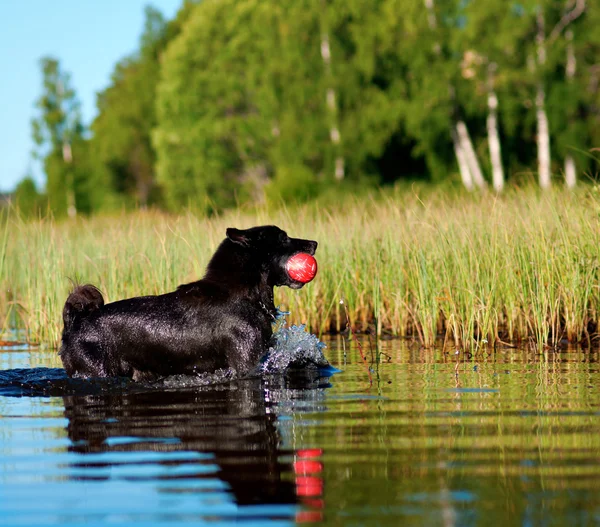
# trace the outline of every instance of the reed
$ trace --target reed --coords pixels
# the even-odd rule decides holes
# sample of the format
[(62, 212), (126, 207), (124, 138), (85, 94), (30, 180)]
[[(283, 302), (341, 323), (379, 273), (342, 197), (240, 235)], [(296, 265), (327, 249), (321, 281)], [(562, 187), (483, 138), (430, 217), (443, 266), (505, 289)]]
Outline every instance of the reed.
[(557, 190), (543, 194), (533, 189), (511, 191), (499, 197), (492, 195), (437, 194), (431, 191), (397, 190), (341, 199), (338, 203), (237, 210), (209, 219), (186, 213), (175, 216), (149, 211), (66, 221), (23, 221), (15, 212), (5, 215), (0, 226), (0, 319), (5, 326), (24, 326), (31, 340), (55, 346), (60, 340), (62, 306), (73, 281), (95, 283), (110, 301), (141, 294), (157, 294), (201, 277), (212, 252), (223, 238), (227, 226), (245, 227), (272, 222), (286, 229), (290, 235), (318, 239), (319, 273), (315, 281), (300, 291), (277, 289), (275, 300), (292, 313), (290, 321), (307, 323), (313, 332), (342, 331), (346, 326), (346, 316), (339, 303), (343, 298), (356, 330), (370, 330), (417, 338), (427, 347), (442, 336), (455, 347), (469, 349), (501, 340), (531, 339), (540, 346), (557, 344), (564, 339), (594, 344), (600, 309), (600, 197), (595, 187), (586, 187), (572, 193)]

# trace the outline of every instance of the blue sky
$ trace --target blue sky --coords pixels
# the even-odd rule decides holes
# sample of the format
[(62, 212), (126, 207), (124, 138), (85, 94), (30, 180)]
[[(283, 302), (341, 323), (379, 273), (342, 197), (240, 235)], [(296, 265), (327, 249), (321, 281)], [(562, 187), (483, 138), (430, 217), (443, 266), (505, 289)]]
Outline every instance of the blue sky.
[(87, 125), (95, 115), (96, 93), (107, 86), (113, 67), (119, 59), (135, 51), (143, 26), (145, 5), (150, 4), (159, 9), (168, 18), (173, 18), (183, 0), (0, 0), (0, 192), (12, 190), (31, 166), (38, 183), (44, 183), (40, 168), (31, 163), (32, 140), (30, 122), (35, 113), (34, 103), (41, 93), (41, 75), (38, 61), (42, 56), (51, 55), (59, 59), (64, 69), (71, 73), (73, 85), (81, 102), (84, 121)]

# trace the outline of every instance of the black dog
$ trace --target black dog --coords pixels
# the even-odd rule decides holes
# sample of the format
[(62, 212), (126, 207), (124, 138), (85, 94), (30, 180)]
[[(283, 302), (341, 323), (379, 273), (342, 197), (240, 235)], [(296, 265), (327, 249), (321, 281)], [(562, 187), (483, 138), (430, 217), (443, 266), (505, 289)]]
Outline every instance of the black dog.
[(209, 262), (205, 276), (202, 280), (181, 286), (173, 292), (157, 296), (136, 297), (104, 305), (102, 294), (92, 285), (77, 286), (68, 298), (63, 311), (64, 327), (60, 354), (68, 376), (103, 377), (123, 376), (139, 380), (150, 380), (160, 376), (211, 371), (221, 368), (231, 368), (241, 375), (255, 367), (268, 348), (272, 333), (272, 325), (277, 311), (273, 299), (273, 286), (285, 286), (298, 290), (304, 284), (289, 278), (285, 264), (292, 255), (302, 252), (314, 255), (317, 245), (315, 241), (289, 238), (284, 231), (274, 226), (262, 226), (245, 230), (227, 229), (227, 236)]

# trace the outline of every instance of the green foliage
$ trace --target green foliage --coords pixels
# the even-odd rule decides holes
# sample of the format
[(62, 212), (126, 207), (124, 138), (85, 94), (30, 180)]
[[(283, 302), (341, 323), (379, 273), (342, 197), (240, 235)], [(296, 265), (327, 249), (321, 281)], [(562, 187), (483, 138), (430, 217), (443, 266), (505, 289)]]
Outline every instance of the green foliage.
[(44, 195), (39, 192), (33, 179), (28, 176), (19, 183), (15, 189), (14, 196), (15, 205), (22, 216), (26, 218), (37, 218), (41, 217), (45, 214), (47, 207), (47, 201)]
[(303, 165), (299, 165), (295, 167), (289, 166), (282, 166), (277, 172), (275, 176), (266, 188), (266, 193), (269, 200), (273, 202), (292, 203), (300, 203), (316, 197), (323, 189), (318, 180), (313, 172)]
[(110, 191), (101, 205), (106, 210), (120, 205), (131, 206), (138, 205), (143, 207), (161, 202), (160, 190), (156, 184), (155, 169), (155, 153), (151, 141), (151, 131), (156, 126), (155, 95), (159, 74), (161, 53), (173, 35), (173, 27), (176, 23), (169, 24), (160, 13), (151, 7), (147, 7), (145, 26), (140, 41), (140, 48), (137, 53), (120, 61), (116, 66), (109, 86), (98, 95), (98, 115), (91, 126), (90, 152), (96, 167), (95, 177)]
[[(553, 171), (561, 174), (565, 157), (574, 156), (579, 174), (596, 175), (590, 152), (600, 144), (600, 97), (598, 67), (600, 10), (586, 2), (585, 12), (569, 17), (581, 3), (531, 0), (509, 5), (502, 0), (475, 2), (430, 0), (431, 9), (424, 0), (343, 0), (278, 2), (274, 0), (185, 0), (175, 19), (169, 21), (149, 6), (138, 50), (116, 64), (109, 86), (97, 96), (98, 113), (84, 138), (77, 100), (69, 78), (55, 59), (43, 59), (44, 87), (32, 129), (46, 170), (49, 205), (59, 217), (67, 212), (70, 198), (83, 213), (152, 206), (178, 211), (185, 206), (206, 214), (247, 203), (258, 204), (268, 201), (302, 202), (324, 194), (401, 181), (434, 181), (449, 186), (459, 180), (451, 132), (458, 119), (465, 121), (484, 172), (490, 168), (486, 122), (491, 88), (498, 97), (498, 125), (504, 168), (508, 178), (518, 184), (536, 170), (536, 94), (542, 88), (550, 127)], [(65, 162), (64, 144), (73, 146), (73, 162)], [(573, 74), (566, 72), (569, 53), (577, 64)]]
[[(37, 156), (42, 158), (47, 179), (47, 191), (49, 206), (57, 216), (66, 215), (70, 206), (76, 209), (80, 204), (83, 211), (90, 211), (87, 202), (87, 178), (82, 169), (86, 162), (84, 157), (80, 159), (79, 155), (84, 143), (83, 135), (84, 129), (80, 119), (79, 103), (74, 90), (71, 86), (70, 75), (63, 71), (58, 60), (47, 56), (40, 61), (43, 79), (43, 87), (42, 94), (36, 103), (39, 114), (32, 122), (32, 130), (34, 141), (38, 147)], [(78, 198), (83, 198), (83, 202), (78, 203)]]
[[(169, 46), (164, 60), (158, 100), (159, 117), (155, 137), (158, 155), (158, 175), (172, 207), (186, 205), (191, 196), (209, 195), (220, 208), (234, 203), (237, 189), (246, 186), (254, 187), (249, 195), (260, 195), (262, 187), (272, 178), (266, 194), (278, 193), (301, 200), (314, 194), (316, 180), (326, 184), (331, 179), (336, 156), (342, 155), (350, 168), (349, 179), (360, 179), (370, 157), (380, 155), (398, 121), (400, 101), (398, 84), (377, 70), (372, 50), (381, 32), (366, 36), (359, 22), (372, 11), (366, 1), (350, 6), (338, 1), (323, 11), (311, 2), (280, 3), (248, 0), (225, 2), (207, 1), (197, 6), (180, 36)], [(337, 94), (340, 109), (337, 114), (341, 136), (341, 148), (330, 140), (331, 119), (326, 104), (328, 89)], [(328, 33), (333, 59), (329, 72), (321, 56), (322, 36)], [(392, 86), (387, 96), (380, 84), (385, 82)], [(305, 181), (310, 188), (299, 189), (297, 181)], [(387, 41), (387, 52), (395, 43)]]
[(65, 142), (70, 143), (81, 137), (83, 130), (80, 118), (80, 111), (79, 102), (71, 85), (70, 75), (62, 70), (58, 60), (51, 57), (45, 57), (39, 60), (43, 78), (43, 92), (35, 104), (41, 114), (32, 121), (32, 128), (33, 138), (36, 144), (40, 149), (47, 148), (53, 151), (60, 151)]
[[(205, 201), (207, 197), (222, 207), (233, 204), (236, 189), (242, 182), (245, 161), (247, 170), (260, 173), (268, 169), (260, 166), (270, 139), (268, 122), (254, 107), (254, 100), (249, 99), (253, 91), (260, 91), (262, 87), (259, 79), (251, 78), (251, 63), (256, 67), (262, 59), (260, 52), (260, 36), (255, 33), (258, 26), (256, 19), (263, 13), (260, 9), (248, 10), (248, 3), (229, 0), (223, 2), (205, 1), (193, 11), (182, 33), (172, 43), (165, 54), (158, 94), (158, 116), (160, 125), (154, 135), (158, 156), (158, 178), (165, 190), (168, 204), (172, 208), (190, 205), (191, 200)], [(260, 32), (268, 38), (272, 33)], [(237, 31), (241, 25), (245, 31)]]

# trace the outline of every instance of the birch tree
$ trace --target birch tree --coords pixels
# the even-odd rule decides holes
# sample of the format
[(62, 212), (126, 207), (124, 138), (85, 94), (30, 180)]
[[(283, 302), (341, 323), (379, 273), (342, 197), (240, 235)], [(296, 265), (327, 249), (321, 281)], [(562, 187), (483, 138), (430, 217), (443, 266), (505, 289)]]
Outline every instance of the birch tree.
[[(586, 0), (573, 0), (568, 3), (567, 9), (547, 36), (546, 19), (547, 2), (542, 2), (535, 4), (536, 47), (534, 68), (537, 78), (535, 103), (536, 109), (537, 137), (537, 148), (539, 183), (544, 190), (551, 186), (551, 163), (550, 140), (550, 129), (546, 107), (546, 94), (547, 88), (545, 84), (547, 58), (549, 50), (569, 25), (583, 14), (586, 9)], [(572, 157), (566, 156), (565, 174), (567, 179), (567, 186), (575, 185), (575, 169)], [(575, 63), (572, 61), (570, 73), (567, 66), (566, 76), (568, 81), (570, 74), (572, 79), (575, 73)], [(567, 45), (567, 56), (569, 51)]]
[[(587, 5), (585, 0), (568, 0), (565, 5), (562, 15), (554, 27), (548, 38), (548, 46), (555, 46), (564, 34), (564, 66), (566, 87), (566, 91), (570, 96), (568, 101), (562, 101), (563, 105), (567, 108), (566, 125), (569, 129), (576, 128), (575, 123), (576, 119), (571, 108), (577, 108), (581, 95), (576, 92), (580, 91), (574, 86), (577, 67), (577, 61), (574, 46), (574, 34), (573, 23), (585, 13)], [(577, 177), (575, 160), (573, 154), (568, 150), (564, 155), (564, 163), (565, 183), (568, 188), (573, 188), (576, 184)]]
[(504, 187), (504, 172), (502, 163), (501, 148), (498, 121), (498, 99), (495, 88), (496, 63), (492, 62), (487, 65), (487, 72), (488, 76), (487, 83), (487, 99), (488, 113), (486, 123), (492, 173), (493, 186), (496, 192), (501, 192)]
[[(573, 33), (570, 29), (565, 35), (567, 42), (566, 64), (565, 71), (567, 82), (572, 85), (576, 70), (576, 60), (573, 45)], [(565, 182), (568, 188), (573, 188), (576, 184), (576, 168), (575, 161), (571, 153), (567, 153), (565, 157)]]
[(139, 51), (117, 63), (112, 74), (110, 85), (98, 94), (97, 103), (99, 113), (90, 126), (93, 136), (91, 143), (95, 158), (108, 172), (104, 180), (110, 182), (115, 200), (123, 204), (144, 208), (152, 202), (157, 193), (154, 172), (155, 154), (151, 141), (151, 133), (156, 124), (155, 98), (160, 66), (159, 59), (171, 37), (169, 33), (170, 27), (160, 12), (148, 6), (145, 11), (146, 20), (140, 40)]
[(535, 101), (536, 110), (538, 174), (539, 184), (542, 189), (548, 189), (551, 185), (551, 178), (550, 165), (551, 161), (550, 146), (550, 138), (548, 120), (545, 106), (546, 92), (543, 77), (543, 70), (546, 64), (545, 19), (544, 10), (538, 5), (536, 17), (536, 67), (539, 78), (537, 82)]
[(36, 103), (40, 115), (32, 120), (32, 136), (38, 148), (37, 156), (43, 159), (48, 179), (48, 194), (51, 206), (57, 211), (66, 210), (69, 217), (75, 217), (77, 213), (76, 188), (73, 148), (74, 143), (83, 140), (83, 127), (80, 116), (80, 105), (75, 92), (71, 86), (70, 75), (62, 69), (58, 60), (51, 57), (45, 57), (40, 60), (43, 79), (43, 91)]
[[(474, 186), (484, 190), (487, 186), (476, 155), (466, 123), (460, 118), (456, 118), (452, 124), (452, 128), (450, 132), (462, 182), (467, 190), (472, 190)], [(425, 7), (427, 11), (427, 18), (429, 29), (434, 32), (436, 31), (438, 26), (434, 0), (424, 0)], [(440, 42), (435, 41), (434, 50), (438, 58), (441, 54), (442, 48)], [(447, 89), (454, 97), (454, 87), (450, 84)]]
[(321, 23), (320, 32), (320, 51), (324, 67), (326, 82), (326, 103), (329, 119), (329, 135), (335, 154), (335, 161), (334, 176), (335, 180), (340, 181), (344, 179), (345, 173), (345, 161), (341, 146), (341, 136), (338, 121), (338, 113), (332, 66), (332, 57), (330, 43), (328, 20), (328, 11), (327, 0), (321, 0), (321, 12), (320, 19)]
[[(461, 63), (461, 70), (463, 78), (467, 79), (475, 85), (474, 90), (477, 99), (479, 92), (484, 92), (486, 96), (487, 112), (486, 123), (487, 139), (491, 165), (493, 186), (496, 192), (501, 192), (504, 187), (504, 173), (501, 155), (501, 147), (498, 120), (498, 98), (495, 87), (496, 83), (497, 64), (489, 58), (488, 53), (494, 54), (489, 45), (482, 50), (479, 36), (473, 39), (467, 31), (462, 46), (468, 48), (463, 54), (463, 59)], [(471, 22), (471, 27), (476, 26), (478, 23), (477, 19)], [(467, 11), (466, 16), (473, 14)]]

